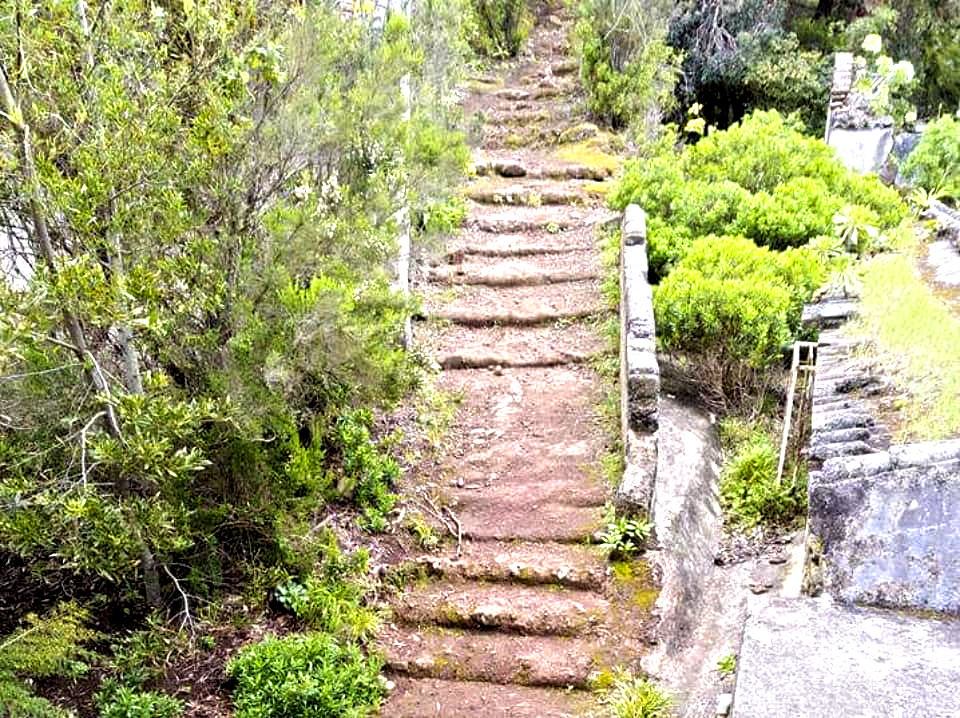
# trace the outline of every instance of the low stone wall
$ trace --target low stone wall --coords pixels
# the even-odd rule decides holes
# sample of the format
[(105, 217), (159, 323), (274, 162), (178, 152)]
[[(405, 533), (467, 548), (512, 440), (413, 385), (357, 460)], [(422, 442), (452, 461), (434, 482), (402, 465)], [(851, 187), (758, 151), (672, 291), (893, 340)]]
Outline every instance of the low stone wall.
[(647, 278), (646, 217), (641, 207), (630, 205), (624, 213), (621, 230), (620, 272), (621, 304), (620, 310), (621, 430), (626, 459), (626, 469), (617, 493), (618, 502), (625, 510), (651, 515), (656, 475), (659, 417), (660, 373), (656, 354), (652, 291)]

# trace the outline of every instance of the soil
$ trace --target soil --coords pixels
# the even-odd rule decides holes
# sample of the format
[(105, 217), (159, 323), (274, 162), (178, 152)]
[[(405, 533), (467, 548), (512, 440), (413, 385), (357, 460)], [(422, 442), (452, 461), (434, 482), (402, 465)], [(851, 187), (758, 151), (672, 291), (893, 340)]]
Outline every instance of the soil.
[[(439, 388), (462, 399), (439, 456), (406, 472), (404, 509), (447, 537), (438, 549), (412, 554), (389, 569), (412, 579), (384, 601), (391, 615), (379, 637), (393, 690), (383, 710), (386, 718), (576, 716), (599, 710), (598, 696), (591, 689), (598, 677), (618, 667), (639, 672), (640, 660), (650, 652), (658, 576), (641, 559), (614, 568), (597, 542), (607, 519), (612, 489), (601, 471), (601, 459), (613, 449), (615, 430), (598, 419), (598, 409), (608, 389), (589, 361), (610, 350), (600, 329), (609, 312), (600, 291), (599, 230), (612, 219), (597, 184), (609, 176), (617, 161), (603, 147), (615, 142), (587, 124), (566, 43), (573, 19), (565, 6), (540, 5), (528, 48), (518, 61), (501, 65), (471, 85), (474, 91), (464, 104), (483, 124), (476, 160), (479, 178), (464, 191), (470, 213), (463, 229), (435, 256), (417, 269), (413, 285), (424, 301), (425, 317), (414, 326), (415, 341), (444, 368)], [(585, 152), (557, 142), (561, 136), (590, 146)]]

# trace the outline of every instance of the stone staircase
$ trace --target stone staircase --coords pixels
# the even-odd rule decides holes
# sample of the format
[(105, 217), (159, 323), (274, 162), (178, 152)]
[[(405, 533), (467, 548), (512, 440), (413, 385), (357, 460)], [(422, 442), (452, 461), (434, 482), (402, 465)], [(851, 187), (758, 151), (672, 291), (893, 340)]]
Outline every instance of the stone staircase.
[(378, 638), (394, 688), (381, 714), (389, 718), (423, 718), (429, 716), (540, 718), (585, 715), (599, 707), (592, 686), (597, 677), (619, 666), (635, 671), (649, 647), (656, 582), (648, 566), (638, 561), (620, 566), (615, 575), (597, 543), (613, 488), (603, 479), (598, 463), (611, 438), (596, 418), (605, 387), (588, 362), (607, 347), (597, 327), (608, 311), (600, 293), (601, 271), (596, 241), (598, 226), (612, 219), (595, 185), (611, 175), (612, 164), (571, 161), (560, 148), (546, 148), (583, 121), (576, 116), (575, 65), (556, 49), (564, 47), (571, 18), (567, 10), (543, 6), (531, 35), (530, 55), (467, 101), (467, 109), (483, 109), (487, 122), (477, 164), (478, 178), (465, 192), (470, 209), (468, 221), (434, 266), (424, 267), (417, 286), (426, 315), (415, 327), (416, 342), (433, 352), (444, 371), (441, 387), (464, 397), (444, 452), (441, 504), (452, 511), (463, 534), (461, 551), (449, 547), (412, 559), (422, 576), (389, 599), (391, 619)]

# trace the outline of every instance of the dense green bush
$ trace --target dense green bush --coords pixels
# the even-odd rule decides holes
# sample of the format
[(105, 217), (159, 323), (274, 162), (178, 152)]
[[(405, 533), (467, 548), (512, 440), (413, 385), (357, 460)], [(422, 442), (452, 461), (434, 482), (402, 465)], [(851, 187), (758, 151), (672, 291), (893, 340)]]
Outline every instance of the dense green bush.
[(328, 635), (316, 633), (308, 635), (293, 635), (282, 638), (270, 637), (259, 643), (246, 647), (228, 663), (227, 673), (236, 683), (234, 694), (234, 714), (239, 718), (313, 718), (318, 715), (333, 718), (358, 718), (375, 714), (384, 692), (379, 676), (381, 662), (378, 658), (364, 655), (358, 646), (340, 642)]
[(737, 230), (758, 244), (776, 249), (801, 246), (814, 237), (828, 234), (831, 230), (835, 214), (844, 201), (832, 194), (822, 180), (809, 177), (795, 177), (774, 188), (772, 193), (762, 191), (755, 194), (733, 223)]
[(712, 132), (692, 146), (686, 146), (678, 154), (670, 151), (654, 158), (629, 162), (609, 201), (618, 210), (630, 203), (640, 204), (650, 216), (697, 234), (745, 234), (765, 245), (780, 248), (799, 245), (832, 231), (834, 214), (845, 205), (863, 205), (877, 213), (882, 229), (893, 227), (907, 216), (907, 210), (895, 191), (883, 185), (877, 178), (857, 175), (844, 168), (833, 149), (820, 140), (802, 135), (798, 123), (771, 110), (753, 113), (725, 131)]
[(960, 199), (960, 122), (953, 117), (946, 115), (929, 125), (925, 130), (919, 144), (907, 158), (901, 171), (914, 184), (931, 192), (942, 191), (946, 196), (956, 200)]
[(654, 308), (658, 337), (665, 348), (715, 356), (722, 360), (738, 359), (758, 368), (768, 364), (779, 352), (780, 348), (790, 337), (791, 291), (774, 275), (775, 258), (770, 252), (741, 237), (706, 237), (695, 241), (687, 254), (670, 274), (654, 290)]
[(51, 677), (76, 678), (85, 674), (94, 655), (86, 646), (98, 637), (96, 632), (86, 627), (90, 614), (73, 603), (62, 603), (45, 617), (29, 614), (24, 625), (9, 636), (0, 636), (0, 716), (12, 718), (66, 718), (66, 712), (54, 706), (45, 699), (34, 694), (31, 683), (26, 680)]
[(109, 678), (94, 697), (99, 710), (99, 718), (175, 718), (183, 713), (183, 703), (169, 695), (150, 691), (144, 691), (121, 684)]

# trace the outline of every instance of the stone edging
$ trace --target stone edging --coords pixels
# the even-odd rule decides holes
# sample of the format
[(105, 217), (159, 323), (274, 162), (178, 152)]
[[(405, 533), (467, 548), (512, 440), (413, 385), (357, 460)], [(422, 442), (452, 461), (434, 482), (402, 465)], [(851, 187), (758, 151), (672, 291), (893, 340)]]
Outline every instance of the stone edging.
[(650, 516), (656, 478), (659, 418), (660, 372), (656, 352), (652, 292), (648, 281), (646, 243), (646, 215), (639, 206), (631, 205), (626, 208), (622, 221), (620, 255), (620, 363), (621, 429), (626, 461), (625, 471), (617, 491), (617, 503), (625, 510)]

